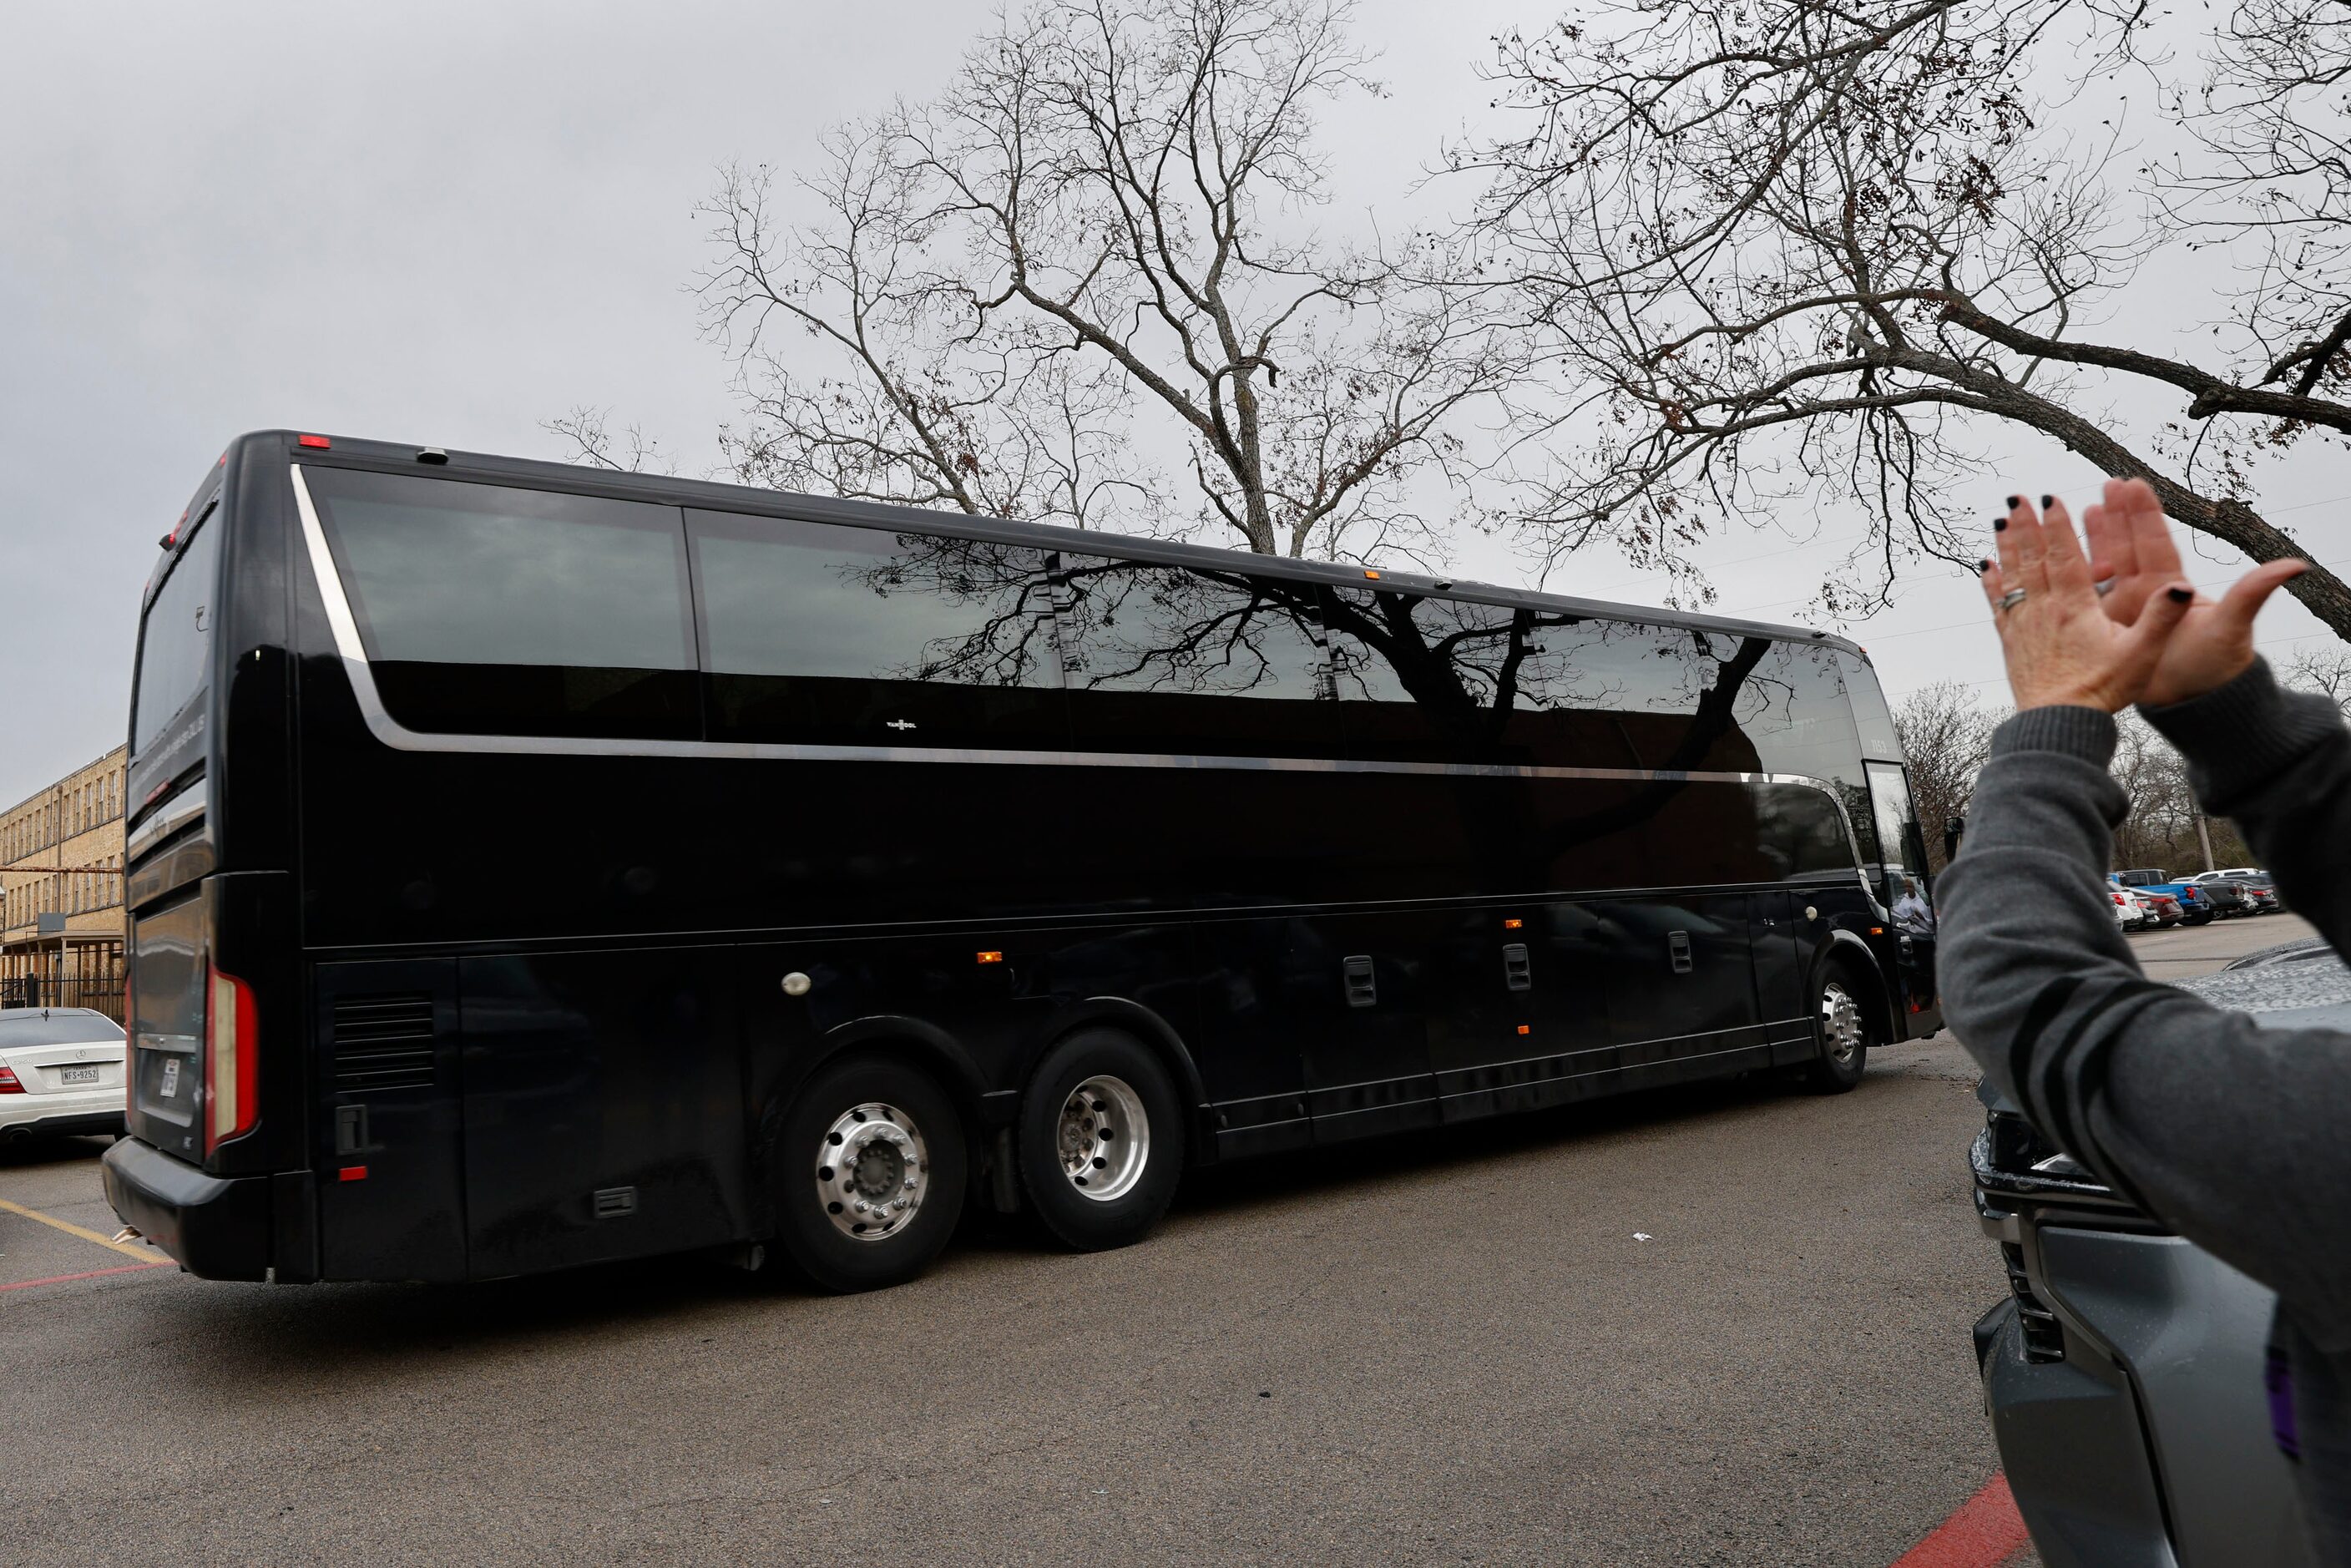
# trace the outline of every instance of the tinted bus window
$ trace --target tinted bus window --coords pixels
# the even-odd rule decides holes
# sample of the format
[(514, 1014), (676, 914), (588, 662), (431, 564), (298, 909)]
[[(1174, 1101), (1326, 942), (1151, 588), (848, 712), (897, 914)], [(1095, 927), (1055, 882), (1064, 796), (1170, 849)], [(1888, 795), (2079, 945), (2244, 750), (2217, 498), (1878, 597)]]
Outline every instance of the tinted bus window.
[(1874, 671), (1863, 661), (1849, 653), (1840, 653), (1835, 656), (1844, 674), (1864, 755), (1871, 758), (1899, 759), (1904, 756), (1895, 722)]
[(699, 731), (682, 526), (673, 507), (414, 476), (309, 467), (305, 477), (321, 515), (386, 708), (402, 724), (420, 730), (545, 735), (691, 737)]
[(1883, 860), (1897, 885), (1905, 873), (1924, 877), (1928, 864), (1905, 770), (1901, 764), (1869, 763), (1868, 775), (1874, 799), (1876, 832)]
[(1319, 644), (1316, 591), (1311, 584), (1101, 558), (1064, 556), (1061, 622), (1071, 727), (1077, 746), (1090, 749), (1186, 755), (1326, 756), (1332, 741), (1328, 687)]
[[(1722, 677), (1687, 633), (1634, 623), (1389, 592), (1343, 589), (1335, 591), (1330, 620), (1330, 658), (1349, 734), (1375, 755), (1499, 760), (1535, 766), (1684, 768), (1740, 766), (1717, 756), (1729, 729), (1728, 707), (1704, 701)], [(1719, 708), (1706, 727), (1694, 722)]]
[(1332, 593), (1329, 638), (1333, 688), (1342, 704), (1342, 722), (1349, 750), (1368, 757), (1437, 761), (1496, 760), (1518, 692), (1513, 677), (1523, 663), (1527, 637), (1508, 609), (1396, 592), (1340, 589)]
[(1754, 786), (1757, 841), (1767, 863), (1762, 876), (1772, 881), (1833, 874), (1850, 883), (1858, 871), (1854, 851), (1838, 802), (1818, 787), (1764, 781)]
[(1764, 770), (1824, 779), (1861, 782), (1859, 747), (1843, 672), (1831, 650), (1774, 642), (1742, 686), (1737, 706), (1741, 726), (1752, 738)]
[(221, 526), (200, 523), (147, 611), (142, 629), (136, 680), (133, 749), (144, 752), (205, 685), (209, 672)]
[(1041, 553), (1023, 547), (745, 516), (689, 512), (714, 737), (768, 742), (916, 747), (1057, 747), (1065, 743), (1060, 671), (1050, 624), (1051, 591)]
[(1876, 835), (1849, 693), (1850, 664), (1832, 650), (1800, 643), (1772, 643), (1740, 694), (1740, 724), (1752, 738), (1763, 770), (1817, 779), (1830, 785), (1848, 819), (1864, 860), (1876, 858)]

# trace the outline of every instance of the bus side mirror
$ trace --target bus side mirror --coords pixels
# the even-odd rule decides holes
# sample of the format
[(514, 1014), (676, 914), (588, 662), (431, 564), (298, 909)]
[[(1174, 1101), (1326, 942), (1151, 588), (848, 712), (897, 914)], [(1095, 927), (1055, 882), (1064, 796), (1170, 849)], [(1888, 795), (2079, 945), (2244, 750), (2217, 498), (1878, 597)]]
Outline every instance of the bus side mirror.
[(1965, 830), (1965, 822), (1963, 815), (1954, 815), (1946, 819), (1943, 832), (1946, 862), (1955, 859)]

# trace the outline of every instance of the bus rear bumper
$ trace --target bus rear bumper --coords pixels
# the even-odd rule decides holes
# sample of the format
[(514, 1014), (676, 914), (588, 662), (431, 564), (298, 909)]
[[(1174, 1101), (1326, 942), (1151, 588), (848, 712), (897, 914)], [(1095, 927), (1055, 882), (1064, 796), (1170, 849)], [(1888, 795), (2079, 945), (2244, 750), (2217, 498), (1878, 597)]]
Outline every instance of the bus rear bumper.
[(266, 1278), (271, 1260), (271, 1182), (269, 1176), (224, 1177), (213, 1176), (164, 1154), (134, 1137), (114, 1143), (101, 1160), (105, 1194), (116, 1214), (197, 1276), (211, 1279), (256, 1281)]

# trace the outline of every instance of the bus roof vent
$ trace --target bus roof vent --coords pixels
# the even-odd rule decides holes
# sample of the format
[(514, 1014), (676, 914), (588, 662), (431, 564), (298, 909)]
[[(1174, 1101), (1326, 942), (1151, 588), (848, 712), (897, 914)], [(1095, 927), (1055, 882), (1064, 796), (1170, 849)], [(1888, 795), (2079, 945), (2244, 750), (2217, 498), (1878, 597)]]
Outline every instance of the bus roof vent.
[(427, 993), (345, 998), (335, 1002), (332, 1024), (332, 1081), (337, 1093), (355, 1093), (432, 1086), (435, 1076), (434, 1002)]

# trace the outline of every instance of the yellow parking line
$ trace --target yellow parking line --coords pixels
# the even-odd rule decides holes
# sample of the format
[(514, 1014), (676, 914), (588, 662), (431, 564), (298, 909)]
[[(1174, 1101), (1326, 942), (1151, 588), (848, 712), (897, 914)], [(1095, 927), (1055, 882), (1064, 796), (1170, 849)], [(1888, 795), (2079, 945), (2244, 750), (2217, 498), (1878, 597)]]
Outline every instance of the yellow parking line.
[(107, 1236), (39, 1212), (12, 1201), (0, 1198), (0, 1209), (32, 1219), (131, 1257), (151, 1261), (157, 1260), (157, 1254), (148, 1248), (116, 1242)]

